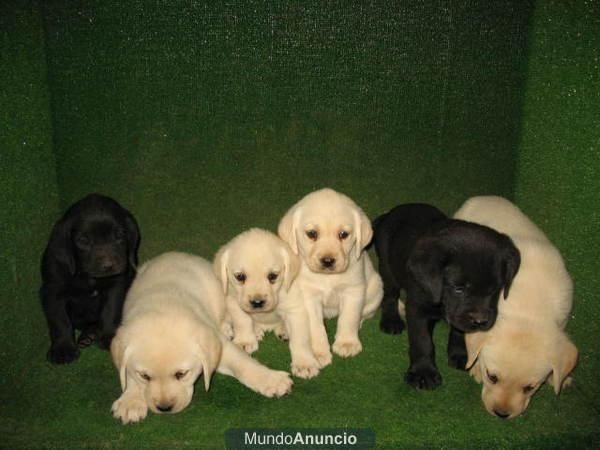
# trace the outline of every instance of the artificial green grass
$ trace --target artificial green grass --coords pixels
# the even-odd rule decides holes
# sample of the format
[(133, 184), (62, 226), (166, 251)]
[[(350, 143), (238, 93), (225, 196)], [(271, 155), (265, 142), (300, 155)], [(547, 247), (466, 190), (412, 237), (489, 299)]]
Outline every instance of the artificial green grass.
[[(0, 313), (0, 448), (223, 448), (225, 429), (236, 427), (360, 427), (374, 429), (378, 448), (591, 448), (600, 446), (599, 351), (598, 266), (595, 234), (600, 224), (597, 103), (600, 90), (594, 59), (598, 51), (597, 6), (587, 3), (500, 1), (394, 2), (338, 4), (319, 2), (272, 2), (106, 1), (77, 2), (8, 0), (0, 5), (2, 44), (2, 117), (7, 126), (1, 168), (2, 259)], [(114, 196), (135, 214), (142, 229), (141, 261), (168, 250), (185, 250), (210, 258), (221, 244), (252, 225), (273, 229), (288, 207), (307, 192), (327, 185), (350, 195), (373, 217), (401, 202), (427, 201), (450, 213), (472, 194), (500, 194), (516, 199), (562, 250), (576, 285), (575, 309), (568, 329), (582, 353), (573, 384), (558, 397), (546, 386), (537, 394), (525, 416), (506, 422), (487, 415), (480, 401), (480, 387), (465, 374), (446, 367), (444, 325), (439, 326), (436, 339), (444, 386), (433, 392), (415, 392), (401, 380), (407, 365), (406, 336), (392, 337), (379, 332), (376, 319), (366, 322), (361, 333), (365, 351), (354, 359), (335, 359), (315, 380), (296, 380), (293, 394), (280, 400), (263, 399), (232, 379), (217, 374), (207, 394), (200, 384), (190, 408), (175, 416), (150, 416), (141, 424), (123, 427), (110, 416), (110, 405), (119, 394), (118, 376), (106, 352), (89, 348), (75, 364), (59, 368), (46, 363), (47, 331), (37, 296), (39, 259), (52, 224), (66, 206), (92, 190)], [(290, 364), (287, 346), (269, 337), (256, 356), (271, 367), (285, 369)]]
[[(479, 398), (480, 388), (466, 373), (447, 368), (443, 351), (447, 326), (440, 326), (436, 335), (439, 356), (438, 361), (444, 380), (443, 386), (434, 392), (417, 392), (401, 381), (407, 362), (406, 336), (387, 336), (379, 332), (376, 319), (365, 324), (361, 333), (365, 351), (355, 358), (346, 360), (338, 358), (314, 380), (295, 380), (294, 391), (283, 399), (267, 399), (250, 391), (231, 378), (216, 374), (209, 392), (204, 392), (200, 381), (191, 406), (179, 414), (171, 416), (150, 415), (139, 425), (123, 426), (110, 416), (110, 404), (120, 393), (117, 374), (107, 353), (94, 349), (83, 352), (81, 360), (72, 366), (56, 367), (42, 363), (39, 358), (23, 373), (24, 385), (20, 393), (20, 401), (12, 404), (19, 419), (9, 422), (9, 447), (74, 448), (222, 448), (224, 431), (230, 428), (263, 427), (331, 427), (368, 428), (374, 430), (378, 448), (398, 448), (425, 447), (446, 448), (527, 446), (541, 444), (560, 449), (567, 442), (573, 444), (589, 442), (598, 426), (597, 413), (576, 382), (557, 399), (548, 385), (537, 394), (525, 416), (509, 421), (502, 421), (486, 414)], [(270, 334), (255, 357), (274, 368), (287, 369), (289, 362), (288, 347)]]

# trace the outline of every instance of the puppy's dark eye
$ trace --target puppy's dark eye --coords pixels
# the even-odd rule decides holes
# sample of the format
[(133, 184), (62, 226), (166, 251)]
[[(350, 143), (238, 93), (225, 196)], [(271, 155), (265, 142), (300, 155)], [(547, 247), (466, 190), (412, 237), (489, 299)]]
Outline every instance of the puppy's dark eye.
[(189, 370), (179, 370), (181, 371), (177, 371), (174, 375), (177, 380), (180, 380), (184, 378), (189, 372)]
[(86, 247), (90, 246), (91, 242), (89, 238), (85, 235), (81, 234), (76, 237), (75, 240), (76, 245), (80, 247)]
[(268, 281), (272, 284), (273, 284), (277, 281), (279, 273), (270, 272), (267, 276)]
[(486, 374), (489, 380), (492, 384), (496, 384), (498, 382), (498, 378), (496, 375), (488, 373), (490, 372), (486, 370)]
[(524, 387), (523, 388), (523, 393), (527, 394), (528, 393), (532, 391), (535, 387), (534, 385), (528, 385)]
[(345, 240), (349, 235), (350, 234), (346, 231), (343, 230), (339, 232), (338, 236), (340, 240)]
[(307, 230), (306, 233), (307, 237), (313, 241), (316, 241), (318, 238), (318, 232), (315, 230)]
[(141, 378), (142, 378), (147, 381), (151, 381), (152, 378), (148, 374), (144, 372), (140, 372), (139, 374)]
[(238, 272), (240, 273), (235, 273), (234, 276), (236, 280), (243, 284), (246, 280), (247, 277), (246, 276), (243, 272)]

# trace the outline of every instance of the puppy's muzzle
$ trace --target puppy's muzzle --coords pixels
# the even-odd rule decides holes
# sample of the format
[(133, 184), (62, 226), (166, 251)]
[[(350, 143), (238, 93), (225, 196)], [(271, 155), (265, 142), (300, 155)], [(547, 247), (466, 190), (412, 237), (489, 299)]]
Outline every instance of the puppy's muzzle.
[(475, 330), (487, 330), (491, 325), (492, 319), (492, 315), (487, 311), (476, 311), (468, 314), (468, 318), (470, 326)]
[(265, 299), (261, 297), (254, 297), (249, 300), (249, 303), (252, 309), (257, 310), (259, 310), (263, 308), (266, 303)]
[(493, 411), (496, 416), (500, 418), (504, 419), (508, 418), (511, 414), (508, 412), (504, 410), (500, 409), (494, 409)]
[(99, 261), (98, 265), (100, 269), (103, 273), (111, 273), (115, 270), (115, 265), (114, 261), (110, 258), (103, 258)]
[(496, 318), (496, 312), (490, 309), (464, 311), (459, 314), (447, 314), (446, 318), (448, 322), (458, 329), (464, 332), (487, 331), (494, 325)]
[(322, 267), (322, 268), (326, 269), (331, 270), (335, 269), (336, 259), (333, 257), (329, 256), (325, 256), (321, 258), (320, 259), (320, 263)]
[(122, 259), (114, 255), (100, 254), (94, 261), (92, 266), (89, 271), (90, 275), (96, 278), (102, 278), (122, 274), (126, 268), (123, 257)]

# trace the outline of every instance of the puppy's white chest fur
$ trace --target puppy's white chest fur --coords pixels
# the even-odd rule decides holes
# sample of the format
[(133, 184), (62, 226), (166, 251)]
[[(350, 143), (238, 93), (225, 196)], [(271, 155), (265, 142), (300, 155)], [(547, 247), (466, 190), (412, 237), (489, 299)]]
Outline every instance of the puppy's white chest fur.
[[(347, 272), (337, 274), (315, 273), (310, 270), (306, 264), (302, 264), (301, 272), (301, 277), (302, 283), (301, 287), (304, 301), (317, 302), (321, 304), (323, 308), (323, 314), (325, 318), (332, 318), (338, 315), (341, 300), (346, 296), (353, 295), (360, 297), (364, 296), (365, 282), (364, 276), (359, 269), (360, 265), (351, 266)], [(349, 272), (357, 272), (353, 275)]]
[(339, 306), (341, 295), (340, 297), (339, 289), (333, 288), (328, 295), (323, 296), (323, 314), (325, 318), (329, 319), (337, 316), (339, 312)]
[(349, 291), (356, 290), (358, 295), (364, 295), (364, 289), (362, 285), (339, 284), (337, 285), (331, 286), (329, 290), (321, 292), (321, 302), (323, 306), (323, 314), (326, 319), (336, 317), (339, 313), (340, 307), (340, 303), (344, 295), (347, 295)]

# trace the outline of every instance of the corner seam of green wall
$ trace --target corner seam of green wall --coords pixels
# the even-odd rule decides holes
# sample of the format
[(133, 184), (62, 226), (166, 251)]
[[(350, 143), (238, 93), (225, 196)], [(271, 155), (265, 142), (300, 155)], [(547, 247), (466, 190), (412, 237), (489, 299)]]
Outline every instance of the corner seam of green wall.
[(521, 60), (523, 64), (519, 73), (523, 74), (519, 83), (522, 87), (521, 100), (519, 107), (519, 122), (518, 126), (517, 137), (513, 151), (513, 168), (511, 184), (512, 188), (511, 195), (511, 200), (518, 205), (519, 199), (518, 195), (521, 169), (521, 160), (522, 148), (525, 130), (525, 109), (530, 79), (530, 59), (533, 52), (534, 40), (534, 20), (536, 13), (537, 5), (537, 1), (533, 0), (529, 16), (526, 25), (526, 38), (524, 54)]
[(43, 7), (40, 0), (35, 0), (36, 6), (42, 22), (41, 44), (45, 62), (44, 71), (45, 84), (47, 92), (49, 113), (50, 121), (49, 125), (51, 138), (51, 144), (54, 163), (54, 173), (55, 181), (58, 197), (58, 201), (56, 207), (59, 211), (63, 206), (63, 198), (64, 200), (63, 190), (60, 182), (59, 169), (57, 154), (56, 127), (56, 116), (55, 93), (52, 87), (52, 77), (50, 71), (51, 64), (49, 62), (49, 58), (46, 44), (48, 36), (48, 29)]

